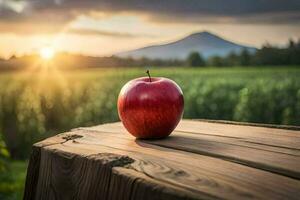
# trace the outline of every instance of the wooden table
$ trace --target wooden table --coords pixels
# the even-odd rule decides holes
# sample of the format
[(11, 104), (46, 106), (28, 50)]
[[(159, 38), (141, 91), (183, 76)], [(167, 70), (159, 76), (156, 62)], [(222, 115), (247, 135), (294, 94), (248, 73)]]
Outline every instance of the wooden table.
[(261, 127), (250, 125), (233, 124), (222, 122), (183, 120), (169, 138), (158, 140), (137, 140), (127, 133), (120, 122), (91, 127), (80, 128), (47, 139), (34, 145), (28, 169), (24, 199), (80, 199), (84, 200), (103, 199), (132, 199), (139, 200), (172, 199), (287, 199), (300, 199), (300, 127)]

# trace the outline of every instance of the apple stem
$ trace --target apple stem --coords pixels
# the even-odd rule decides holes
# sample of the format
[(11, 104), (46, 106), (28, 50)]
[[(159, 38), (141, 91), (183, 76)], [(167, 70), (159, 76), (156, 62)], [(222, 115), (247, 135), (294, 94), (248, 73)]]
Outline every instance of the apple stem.
[(151, 80), (150, 71), (148, 69), (146, 72), (148, 75), (150, 82), (153, 82)]

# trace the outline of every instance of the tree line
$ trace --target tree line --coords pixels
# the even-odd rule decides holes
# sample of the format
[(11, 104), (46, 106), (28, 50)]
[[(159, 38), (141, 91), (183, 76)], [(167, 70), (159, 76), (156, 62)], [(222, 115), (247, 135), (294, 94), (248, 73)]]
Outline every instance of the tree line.
[(296, 41), (291, 39), (287, 45), (283, 47), (278, 47), (273, 45), (267, 44), (263, 45), (263, 47), (252, 52), (246, 49), (247, 48), (243, 49), (239, 52), (232, 52), (224, 56), (212, 56), (208, 58), (204, 58), (199, 52), (192, 52), (188, 55), (186, 59), (150, 59), (145, 57), (140, 59), (126, 58), (112, 57), (109, 59), (113, 59), (118, 66), (162, 66), (189, 66), (193, 67), (210, 66), (226, 67), (227, 66), (265, 66), (288, 65), (300, 65), (300, 40)]
[[(108, 57), (96, 57), (80, 55), (76, 55), (68, 53), (60, 53), (56, 55), (52, 62), (55, 66), (61, 69), (88, 68), (111, 67), (130, 67), (153, 66), (190, 66), (194, 67), (209, 66), (216, 66), (220, 67), (231, 66), (262, 66), (266, 65), (270, 66), (283, 65), (300, 65), (300, 40), (298, 41), (290, 40), (288, 44), (284, 47), (278, 47), (267, 44), (253, 52), (244, 49), (239, 52), (232, 52), (225, 56), (213, 56), (205, 59), (199, 52), (191, 52), (186, 59), (150, 59), (145, 57), (141, 58), (122, 58), (114, 56)], [(31, 66), (38, 59), (40, 59), (38, 55), (32, 55), (28, 56), (18, 57), (13, 56), (7, 60), (0, 60), (0, 70), (5, 70), (24, 69)]]
[(209, 59), (204, 59), (200, 53), (196, 52), (191, 52), (185, 61), (188, 66), (246, 66), (257, 65), (255, 66), (266, 65), (300, 65), (300, 40), (297, 42), (291, 39), (286, 47), (279, 47), (273, 46), (269, 44), (264, 45), (261, 49), (258, 49), (254, 52), (249, 52), (247, 49), (243, 49), (240, 53), (232, 52), (227, 55), (223, 57), (219, 56), (214, 56), (207, 58)]

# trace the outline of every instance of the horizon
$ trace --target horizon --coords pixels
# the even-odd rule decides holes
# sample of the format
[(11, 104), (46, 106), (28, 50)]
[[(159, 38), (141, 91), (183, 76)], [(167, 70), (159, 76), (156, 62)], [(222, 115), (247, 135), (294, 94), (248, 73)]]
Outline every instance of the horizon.
[[(146, 46), (138, 47), (136, 48), (123, 51), (117, 51), (114, 53), (110, 55), (99, 55), (87, 54), (78, 52), (64, 51), (55, 50), (55, 55), (68, 54), (74, 56), (93, 57), (97, 58), (117, 56), (116, 54), (125, 52), (126, 51), (131, 51), (133, 50), (145, 48), (158, 45), (164, 45), (179, 41), (187, 38), (193, 35), (207, 33), (214, 36), (219, 37), (224, 40), (230, 42), (232, 42), (238, 45), (242, 45), (243, 46), (252, 48), (261, 49), (264, 45), (269, 44), (275, 47), (286, 47), (292, 38), (288, 38), (286, 42), (287, 43), (280, 44), (282, 45), (271, 44), (267, 42), (263, 44), (259, 47), (257, 47), (245, 44), (237, 43), (233, 41), (227, 39), (215, 33), (205, 30), (202, 31), (194, 32), (186, 35), (183, 37), (175, 39), (175, 40), (158, 43), (150, 44)], [(0, 59), (8, 60), (12, 58), (20, 58), (28, 56), (36, 56), (40, 57), (41, 52), (38, 51), (40, 50), (36, 50), (36, 51), (24, 53), (24, 54), (17, 55), (19, 54), (12, 54), (8, 57), (4, 57), (0, 56)], [(300, 41), (300, 37), (295, 39), (297, 40), (295, 41)]]
[(25, 0), (1, 0), (0, 5), (0, 57), (8, 58), (13, 55), (20, 56), (20, 55), (36, 53), (47, 46), (51, 46), (56, 52), (66, 52), (91, 56), (110, 56), (116, 53), (153, 45), (172, 42), (196, 32), (208, 31), (234, 43), (258, 48), (267, 43), (279, 46), (285, 45), (289, 39), (300, 39), (300, 4), (297, 0), (279, 1), (249, 1), (229, 0), (225, 5), (219, 0), (214, 1), (202, 0), (174, 1), (168, 0), (163, 2), (157, 1), (145, 1), (141, 2), (133, 0), (122, 2), (117, 0), (109, 1), (79, 1), (59, 0), (40, 2)]

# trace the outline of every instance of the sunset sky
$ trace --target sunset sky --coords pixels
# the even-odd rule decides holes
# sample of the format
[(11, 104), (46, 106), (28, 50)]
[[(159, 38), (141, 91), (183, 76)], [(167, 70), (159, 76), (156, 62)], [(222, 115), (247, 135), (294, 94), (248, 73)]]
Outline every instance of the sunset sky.
[(35, 52), (45, 46), (51, 46), (58, 51), (65, 51), (90, 55), (110, 55), (117, 52), (159, 43), (170, 42), (192, 33), (206, 30), (225, 38), (239, 43), (258, 47), (267, 42), (278, 45), (285, 44), (289, 38), (300, 38), (300, 0), (147, 0), (62, 0), (0, 0), (0, 57), (8, 57), (14, 54), (20, 55)]

